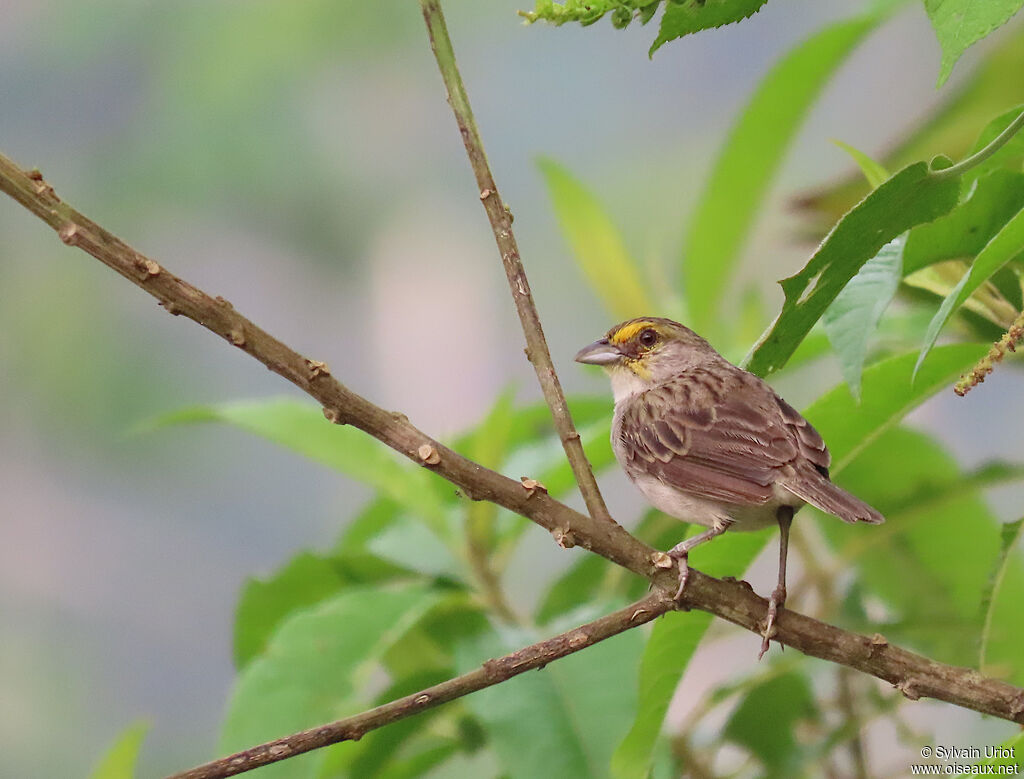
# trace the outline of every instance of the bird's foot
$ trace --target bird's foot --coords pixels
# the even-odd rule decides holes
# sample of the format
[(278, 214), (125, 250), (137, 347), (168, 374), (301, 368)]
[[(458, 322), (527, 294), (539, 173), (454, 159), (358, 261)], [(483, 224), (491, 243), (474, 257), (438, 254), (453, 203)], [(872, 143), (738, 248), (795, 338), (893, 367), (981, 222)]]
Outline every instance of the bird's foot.
[(785, 603), (787, 594), (784, 586), (780, 586), (773, 591), (769, 599), (767, 614), (761, 647), (758, 657), (758, 661), (766, 654), (770, 646), (770, 640), (774, 635), (776, 631), (776, 621), (779, 609), (783, 607)]
[(680, 602), (689, 579), (688, 553), (686, 551), (678, 552), (672, 551), (670, 556), (676, 559), (678, 568), (678, 586), (673, 598), (678, 603)]

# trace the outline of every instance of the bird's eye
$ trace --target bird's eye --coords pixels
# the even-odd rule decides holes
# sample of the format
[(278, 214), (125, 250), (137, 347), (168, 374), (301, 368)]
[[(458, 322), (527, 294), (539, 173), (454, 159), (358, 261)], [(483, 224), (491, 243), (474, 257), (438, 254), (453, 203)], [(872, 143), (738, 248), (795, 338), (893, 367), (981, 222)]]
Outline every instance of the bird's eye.
[(638, 335), (638, 340), (641, 345), (648, 348), (652, 347), (658, 342), (658, 334), (652, 329), (645, 329)]

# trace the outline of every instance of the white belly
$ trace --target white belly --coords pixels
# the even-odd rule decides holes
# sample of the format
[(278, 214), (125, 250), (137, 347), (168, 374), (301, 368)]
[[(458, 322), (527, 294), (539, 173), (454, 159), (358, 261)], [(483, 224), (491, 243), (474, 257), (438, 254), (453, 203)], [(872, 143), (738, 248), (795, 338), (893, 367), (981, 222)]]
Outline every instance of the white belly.
[[(730, 504), (684, 493), (651, 476), (642, 476), (633, 480), (648, 501), (656, 508), (668, 515), (686, 522), (693, 522), (707, 527), (727, 525), (734, 530), (751, 531), (775, 524), (777, 509), (784, 501), (776, 501), (759, 505), (748, 505)], [(801, 505), (800, 501), (789, 493), (791, 499), (785, 502), (791, 505)]]

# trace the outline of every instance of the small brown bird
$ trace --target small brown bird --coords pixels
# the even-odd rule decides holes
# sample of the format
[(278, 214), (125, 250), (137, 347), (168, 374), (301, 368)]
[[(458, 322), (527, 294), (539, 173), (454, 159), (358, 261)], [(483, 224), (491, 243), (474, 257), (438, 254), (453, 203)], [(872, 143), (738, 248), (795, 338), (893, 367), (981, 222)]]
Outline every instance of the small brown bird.
[(684, 326), (669, 319), (646, 317), (627, 321), (612, 328), (605, 337), (581, 350), (575, 358), (578, 362), (602, 366), (610, 376), (615, 404), (611, 441), (616, 457), (626, 474), (655, 507), (675, 518), (701, 524), (709, 529), (676, 545), (669, 552), (679, 565), (678, 599), (687, 585), (689, 551), (730, 529), (755, 530), (777, 522), (781, 531), (778, 584), (771, 595), (760, 656), (767, 651), (778, 611), (786, 601), (786, 562), (790, 524), (794, 512), (806, 502), (847, 522), (882, 523), (885, 518), (870, 506), (832, 483), (829, 478), (830, 453), (818, 432), (763, 380), (725, 360), (708, 342)]

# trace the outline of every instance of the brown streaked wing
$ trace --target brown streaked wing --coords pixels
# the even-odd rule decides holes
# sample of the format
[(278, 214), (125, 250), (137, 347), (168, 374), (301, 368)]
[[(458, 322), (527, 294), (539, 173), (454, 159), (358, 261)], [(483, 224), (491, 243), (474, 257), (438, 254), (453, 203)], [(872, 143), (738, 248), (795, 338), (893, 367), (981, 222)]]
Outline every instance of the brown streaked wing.
[(627, 455), (627, 467), (633, 474), (652, 473), (665, 482), (693, 495), (738, 504), (762, 504), (774, 498), (773, 485), (782, 469), (800, 456), (802, 447), (797, 441), (797, 434), (786, 421), (770, 390), (755, 379), (735, 374), (723, 383), (717, 374), (713, 383), (702, 381), (702, 371), (694, 371), (670, 383), (652, 389), (631, 401), (624, 411), (620, 432), (620, 441)]
[(831, 456), (823, 439), (817, 431), (797, 410), (776, 394), (775, 398), (784, 419), (788, 426), (795, 432), (800, 452), (823, 476), (828, 477)]

